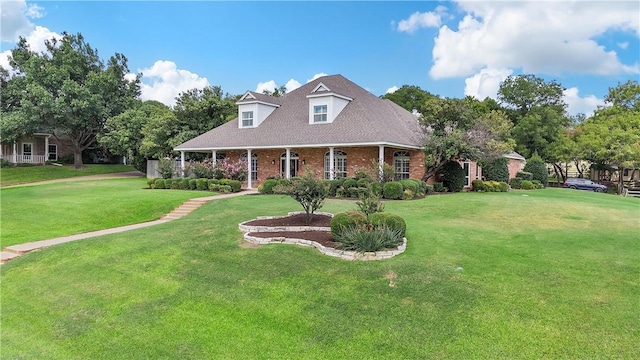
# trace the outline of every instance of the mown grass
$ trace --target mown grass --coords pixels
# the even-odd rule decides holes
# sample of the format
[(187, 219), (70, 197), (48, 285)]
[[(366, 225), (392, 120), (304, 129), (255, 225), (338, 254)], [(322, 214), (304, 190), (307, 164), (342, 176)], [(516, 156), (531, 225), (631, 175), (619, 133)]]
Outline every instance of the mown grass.
[(12, 167), (0, 169), (0, 186), (4, 187), (21, 184), (42, 181), (82, 176), (134, 171), (134, 167), (118, 164), (87, 164), (84, 169), (74, 169), (72, 165), (58, 166), (50, 165), (26, 167)]
[[(637, 354), (640, 259), (639, 223), (640, 201), (606, 195), (558, 189), (525, 192), (495, 193), (472, 193), (430, 197), (412, 202), (386, 202), (386, 211), (402, 215), (407, 220), (408, 251), (393, 259), (376, 262), (349, 262), (324, 256), (314, 249), (288, 245), (244, 246), (236, 224), (259, 215), (279, 215), (299, 208), (291, 199), (279, 196), (247, 196), (210, 202), (185, 218), (151, 228), (61, 245), (25, 255), (2, 266), (2, 358), (97, 359), (187, 358), (403, 359), (426, 358), (478, 359), (555, 358), (634, 358)], [(352, 201), (329, 200), (323, 210), (333, 212), (356, 209)], [(397, 275), (396, 286), (388, 286), (391, 273)]]
[(23, 187), (10, 188), (0, 190), (0, 216), (1, 220), (0, 233), (0, 245), (3, 247), (11, 245), (127, 225), (157, 219), (168, 213), (188, 199), (192, 198), (215, 195), (209, 192), (170, 190), (148, 190), (145, 178), (134, 178), (132, 179), (121, 179), (78, 181)]

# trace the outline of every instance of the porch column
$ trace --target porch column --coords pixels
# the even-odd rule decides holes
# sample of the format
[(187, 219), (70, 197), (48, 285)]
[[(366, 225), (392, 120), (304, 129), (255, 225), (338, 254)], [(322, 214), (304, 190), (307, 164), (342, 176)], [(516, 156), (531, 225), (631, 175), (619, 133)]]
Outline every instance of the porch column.
[(290, 179), (290, 175), (291, 171), (290, 166), (290, 148), (286, 148), (285, 174), (285, 178), (288, 179)]
[(17, 163), (17, 143), (15, 140), (13, 143), (13, 162), (14, 164)]
[(382, 180), (383, 180), (383, 175), (384, 157), (384, 147), (383, 145), (379, 145), (379, 179)]
[(217, 157), (217, 152), (216, 150), (212, 150), (212, 165), (214, 166), (216, 165)]
[(247, 181), (247, 187), (248, 189), (252, 189), (252, 156), (251, 149), (247, 149), (247, 156), (248, 162), (247, 166), (248, 170)]
[(180, 164), (181, 168), (180, 171), (183, 178), (185, 175), (184, 169), (185, 167), (185, 153), (184, 151), (180, 151)]
[(329, 147), (329, 179), (332, 180), (335, 178), (334, 159), (335, 159), (334, 154), (334, 147)]
[(49, 155), (48, 147), (49, 145), (49, 136), (45, 136), (44, 157), (44, 161), (45, 163), (48, 161)]

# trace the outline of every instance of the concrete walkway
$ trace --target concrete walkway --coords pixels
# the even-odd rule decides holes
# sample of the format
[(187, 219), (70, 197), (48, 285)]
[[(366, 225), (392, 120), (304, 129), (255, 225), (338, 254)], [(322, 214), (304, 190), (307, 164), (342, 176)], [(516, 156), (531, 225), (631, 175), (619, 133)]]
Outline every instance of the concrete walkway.
[(254, 188), (249, 190), (244, 190), (238, 193), (231, 193), (191, 199), (187, 201), (160, 219), (152, 221), (96, 231), (85, 233), (26, 243), (9, 246), (5, 247), (0, 253), (0, 263), (4, 263), (21, 255), (28, 252), (55, 245), (69, 242), (132, 230), (162, 224), (185, 216), (206, 203), (213, 200), (252, 194), (258, 194)]

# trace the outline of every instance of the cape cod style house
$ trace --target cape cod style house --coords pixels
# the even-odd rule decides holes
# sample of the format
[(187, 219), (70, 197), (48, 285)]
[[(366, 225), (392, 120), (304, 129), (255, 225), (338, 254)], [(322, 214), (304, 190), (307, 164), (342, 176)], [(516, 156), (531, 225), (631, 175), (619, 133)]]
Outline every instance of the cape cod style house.
[[(420, 179), (424, 174), (424, 154), (421, 150), (423, 133), (414, 114), (388, 100), (379, 98), (339, 74), (318, 78), (281, 97), (275, 97), (250, 91), (246, 92), (238, 102), (238, 118), (175, 147), (181, 154), (181, 164), (184, 169), (186, 152), (211, 153), (212, 159), (233, 158), (248, 158), (248, 179), (245, 185), (248, 189), (256, 187), (269, 177), (278, 176), (289, 178), (297, 175), (306, 169), (318, 172), (325, 179), (355, 175), (357, 169), (370, 168), (374, 161), (384, 162), (394, 167), (397, 179), (415, 178)], [(469, 179), (479, 178), (478, 168), (475, 163), (463, 163)]]
[(56, 139), (52, 134), (40, 131), (21, 138), (13, 142), (4, 142), (0, 143), (0, 157), (5, 160), (15, 164), (27, 163), (32, 164), (43, 164), (47, 161), (57, 161), (62, 156), (66, 154), (72, 153), (70, 141), (60, 140)]

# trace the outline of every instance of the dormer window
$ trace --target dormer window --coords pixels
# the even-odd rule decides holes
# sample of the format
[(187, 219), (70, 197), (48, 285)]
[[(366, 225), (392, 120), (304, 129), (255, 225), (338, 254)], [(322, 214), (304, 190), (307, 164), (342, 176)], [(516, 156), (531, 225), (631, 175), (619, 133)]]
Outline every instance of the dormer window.
[(253, 127), (253, 111), (245, 111), (247, 112), (242, 112), (242, 127)]
[(313, 109), (313, 121), (316, 122), (327, 122), (327, 105), (320, 105), (318, 106), (314, 106)]

